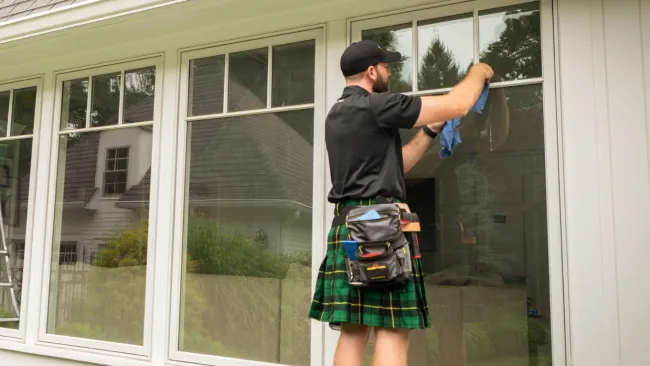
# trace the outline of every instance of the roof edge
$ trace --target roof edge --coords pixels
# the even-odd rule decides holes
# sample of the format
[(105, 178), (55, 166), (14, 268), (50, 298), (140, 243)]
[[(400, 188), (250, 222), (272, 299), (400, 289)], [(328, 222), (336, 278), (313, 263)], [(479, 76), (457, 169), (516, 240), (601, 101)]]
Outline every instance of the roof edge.
[(190, 1), (191, 0), (114, 0), (110, 1), (98, 0), (90, 0), (81, 3), (15, 19), (0, 24), (1, 33), (0, 38), (0, 45), (6, 44), (30, 38), (111, 19), (134, 14)]

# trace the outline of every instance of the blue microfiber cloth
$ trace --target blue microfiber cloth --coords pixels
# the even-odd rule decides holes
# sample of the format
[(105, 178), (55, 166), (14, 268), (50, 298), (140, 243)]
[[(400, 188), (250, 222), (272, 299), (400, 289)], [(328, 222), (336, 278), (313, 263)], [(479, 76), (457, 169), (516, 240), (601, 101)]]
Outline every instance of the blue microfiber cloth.
[[(454, 146), (462, 142), (457, 128), (460, 122), (460, 118), (447, 121), (443, 126), (440, 135), (440, 142), (442, 147), (439, 155), (442, 160), (451, 156)], [(486, 83), (481, 95), (471, 110), (472, 112), (481, 113), (485, 106), (489, 91), (489, 84)]]

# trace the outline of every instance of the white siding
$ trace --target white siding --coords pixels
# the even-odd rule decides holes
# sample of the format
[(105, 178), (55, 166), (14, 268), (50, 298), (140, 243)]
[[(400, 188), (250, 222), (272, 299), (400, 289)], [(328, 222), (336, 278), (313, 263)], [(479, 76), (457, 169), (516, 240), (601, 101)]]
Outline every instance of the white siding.
[(61, 360), (53, 358), (37, 356), (0, 350), (0, 366), (11, 366), (22, 365), (29, 366), (33, 365), (44, 366), (90, 366), (93, 364), (83, 363), (67, 360)]
[(650, 69), (645, 65), (650, 59), (650, 0), (559, 0), (559, 49), (565, 184), (569, 295), (569, 315), (573, 365), (650, 365), (650, 352), (646, 344), (650, 333), (650, 318), (646, 312), (650, 305), (650, 286), (645, 280), (650, 273), (647, 222), (650, 215), (650, 164), (648, 156), (648, 116), (646, 108), (650, 78)]

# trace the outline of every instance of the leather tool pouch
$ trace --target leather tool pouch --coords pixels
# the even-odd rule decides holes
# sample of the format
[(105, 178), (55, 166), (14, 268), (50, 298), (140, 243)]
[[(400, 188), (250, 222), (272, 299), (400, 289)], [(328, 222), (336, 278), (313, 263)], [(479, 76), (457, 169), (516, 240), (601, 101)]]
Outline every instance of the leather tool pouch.
[(383, 287), (402, 283), (411, 278), (412, 272), (411, 250), (407, 238), (402, 230), (401, 216), (400, 209), (394, 204), (379, 204), (355, 208), (349, 211), (347, 218), (347, 226), (350, 239), (357, 242), (356, 261), (351, 261), (346, 254), (346, 268), (350, 285), (357, 287)]

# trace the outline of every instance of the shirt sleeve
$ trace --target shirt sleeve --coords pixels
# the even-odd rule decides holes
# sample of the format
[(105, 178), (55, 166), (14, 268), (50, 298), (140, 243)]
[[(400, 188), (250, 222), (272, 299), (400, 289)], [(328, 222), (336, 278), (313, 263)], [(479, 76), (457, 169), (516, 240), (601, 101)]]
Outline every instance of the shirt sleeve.
[(399, 93), (389, 92), (384, 93), (372, 93), (370, 96), (370, 107), (374, 115), (379, 126), (385, 128), (396, 128), (409, 129), (414, 126), (419, 116), (422, 104), (420, 96), (410, 96)]

